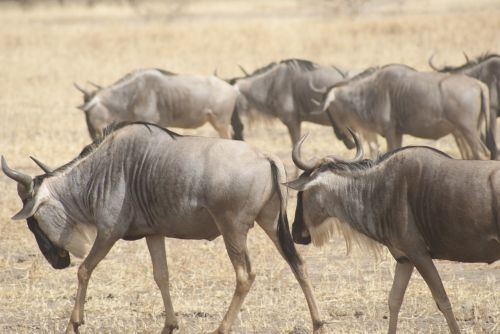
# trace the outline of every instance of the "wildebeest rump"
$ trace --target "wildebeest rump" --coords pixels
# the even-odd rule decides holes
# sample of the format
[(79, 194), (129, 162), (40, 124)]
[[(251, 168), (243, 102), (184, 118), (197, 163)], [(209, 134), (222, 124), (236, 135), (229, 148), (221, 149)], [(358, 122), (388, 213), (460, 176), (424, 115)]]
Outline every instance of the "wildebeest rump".
[(479, 262), (492, 263), (500, 258), (500, 220), (498, 216), (500, 209), (500, 163), (493, 161), (477, 161), (455, 160), (435, 149), (427, 147), (406, 147), (387, 153), (376, 160), (362, 160), (362, 149), (356, 139), (358, 154), (354, 161), (343, 161), (331, 155), (316, 161), (304, 162), (300, 157), (300, 148), (303, 138), (294, 149), (294, 163), (306, 172), (298, 179), (287, 184), (299, 192), (296, 215), (293, 225), (293, 237), (296, 242), (322, 244), (337, 230), (344, 232), (348, 239), (362, 236), (361, 240), (369, 240), (386, 246), (397, 261), (393, 286), (389, 296), (390, 321), (389, 333), (396, 333), (398, 314), (408, 282), (415, 266), (430, 288), (439, 309), (444, 315), (452, 332), (458, 333), (459, 329), (448, 298), (432, 259), (439, 259), (464, 262)]
[(75, 85), (84, 95), (84, 104), (79, 107), (85, 114), (88, 130), (92, 139), (102, 135), (102, 131), (110, 124), (125, 121), (142, 121), (154, 123), (163, 126), (185, 128), (197, 128), (208, 122), (212, 125), (222, 138), (231, 138), (231, 119), (239, 93), (230, 85), (223, 80), (213, 76), (209, 76), (178, 74), (156, 69), (138, 70), (128, 74), (110, 86), (103, 88), (98, 87), (90, 93), (79, 86)]
[[(405, 65), (392, 64), (377, 68), (371, 68), (348, 80), (335, 84), (329, 88), (322, 101), (324, 111), (329, 111), (337, 126), (349, 127), (366, 134), (373, 133), (372, 138), (367, 140), (376, 140), (376, 132), (386, 138), (388, 151), (401, 147), (403, 134), (430, 139), (437, 139), (449, 134), (453, 134), (463, 158), (468, 159), (478, 159), (489, 154), (492, 159), (496, 158), (497, 151), (495, 139), (496, 125), (495, 113), (489, 109), (489, 99), (488, 88), (482, 82), (464, 75), (419, 72)], [(485, 127), (486, 137), (486, 148), (481, 140), (480, 129), (482, 123)], [(372, 144), (371, 148), (377, 146)]]
[(439, 68), (432, 63), (432, 56), (430, 57), (428, 62), (430, 67), (439, 72), (460, 73), (472, 77), (481, 81), (488, 86), (490, 95), (490, 108), (496, 112), (498, 118), (500, 115), (500, 55), (492, 54), (486, 54), (474, 60), (470, 60), (466, 56), (466, 63), (462, 65), (453, 67), (454, 66), (444, 66)]
[[(248, 109), (253, 109), (262, 115), (280, 119), (288, 128), (293, 145), (300, 139), (300, 124), (304, 121), (325, 125), (331, 124), (326, 114), (314, 112), (320, 109), (313, 101), (320, 99), (326, 88), (344, 79), (344, 73), (333, 67), (322, 66), (306, 60), (296, 59), (289, 59), (276, 63), (272, 63), (255, 71), (251, 74), (244, 77), (230, 80), (245, 98), (248, 106), (240, 105), (237, 109), (237, 113), (250, 115)], [(348, 136), (340, 137), (348, 147), (353, 147), (353, 143)], [(316, 89), (322, 90), (320, 94)]]
[(28, 175), (10, 169), (2, 156), (2, 168), (5, 174), (18, 182), (18, 192), (24, 204), (22, 210), (12, 219), (27, 219), (35, 224), (47, 241), (43, 246), (58, 256), (48, 256), (40, 244), (41, 249), (54, 267), (63, 267), (69, 264), (69, 253), (79, 257), (87, 255), (78, 270), (78, 289), (74, 308), (67, 329), (67, 333), (74, 333), (83, 322), (84, 304), (87, 286), (92, 271), (119, 239), (134, 240), (145, 237), (152, 259), (154, 277), (162, 293), (166, 315), (164, 333), (171, 333), (177, 326), (168, 286), (168, 273), (165, 254), (164, 237), (211, 240), (222, 234), (231, 261), (236, 273), (236, 289), (228, 310), (217, 332), (228, 333), (255, 278), (246, 246), (247, 234), (255, 220), (263, 229), (290, 265), (306, 297), (313, 322), (314, 333), (320, 333), (322, 324), (310, 284), (304, 270), (304, 264), (296, 251), (290, 234), (286, 215), (287, 189), (281, 184), (287, 181), (283, 165), (279, 159), (256, 151), (243, 142), (213, 138), (181, 136), (152, 124), (137, 123), (118, 126), (107, 135), (84, 149), (79, 157), (61, 167), (33, 179)]

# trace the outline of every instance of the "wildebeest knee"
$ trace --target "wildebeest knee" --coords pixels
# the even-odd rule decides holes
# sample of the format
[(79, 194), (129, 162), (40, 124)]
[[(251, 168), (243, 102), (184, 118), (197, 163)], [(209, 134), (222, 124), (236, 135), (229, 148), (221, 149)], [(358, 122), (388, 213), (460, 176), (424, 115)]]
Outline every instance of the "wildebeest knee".
[(88, 282), (91, 272), (83, 263), (79, 268), (77, 273), (78, 279), (81, 282)]
[(239, 294), (246, 294), (250, 289), (254, 281), (256, 274), (252, 272), (245, 272), (239, 271), (236, 278), (237, 280), (237, 284), (236, 289)]

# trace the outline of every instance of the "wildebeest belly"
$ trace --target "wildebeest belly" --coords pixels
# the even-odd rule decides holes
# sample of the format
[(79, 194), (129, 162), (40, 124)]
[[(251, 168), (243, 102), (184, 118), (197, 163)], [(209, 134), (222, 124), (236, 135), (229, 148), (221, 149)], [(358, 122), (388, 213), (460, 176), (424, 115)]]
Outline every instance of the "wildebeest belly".
[(437, 115), (431, 111), (421, 110), (423, 111), (414, 112), (410, 115), (411, 112), (406, 112), (398, 118), (397, 127), (397, 132), (423, 138), (432, 139), (438, 139), (453, 132), (453, 124), (446, 119)]
[(213, 219), (206, 210), (199, 210), (195, 212), (177, 214), (179, 213), (170, 214), (152, 219), (139, 218), (133, 222), (123, 238), (127, 240), (134, 240), (149, 235), (155, 235), (157, 234), (172, 238), (200, 240), (204, 239), (208, 240), (212, 240), (219, 236), (220, 232), (217, 227)]

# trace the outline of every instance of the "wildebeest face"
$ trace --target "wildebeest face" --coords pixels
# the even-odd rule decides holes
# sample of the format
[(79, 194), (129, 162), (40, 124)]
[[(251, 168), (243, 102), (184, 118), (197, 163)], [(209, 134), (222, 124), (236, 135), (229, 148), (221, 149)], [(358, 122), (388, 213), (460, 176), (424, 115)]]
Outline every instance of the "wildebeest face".
[(54, 245), (42, 230), (41, 230), (37, 221), (34, 217), (29, 217), (27, 220), (29, 229), (31, 230), (35, 237), (40, 250), (48, 262), (56, 269), (62, 269), (67, 268), (70, 264), (70, 257), (69, 252), (62, 248)]
[(38, 223), (36, 215), (38, 210), (46, 203), (50, 201), (50, 197), (47, 190), (43, 185), (43, 178), (36, 178), (34, 179), (30, 176), (21, 172), (16, 171), (10, 168), (2, 156), (2, 170), (8, 177), (18, 182), (18, 193), (24, 207), (12, 218), (15, 220), (27, 220), (28, 226), (35, 236), (40, 249), (48, 261), (54, 268), (59, 269), (65, 268), (69, 266), (70, 260), (68, 252), (54, 244), (41, 229)]
[(328, 172), (317, 172), (307, 177), (305, 172), (298, 180), (287, 183), (287, 186), (299, 191), (297, 195), (297, 205), (294, 222), (292, 228), (292, 235), (295, 242), (301, 244), (309, 244), (311, 241), (311, 235), (314, 237), (316, 231), (321, 230), (321, 225), (333, 215), (329, 208), (334, 204), (329, 191), (329, 186), (325, 184)]

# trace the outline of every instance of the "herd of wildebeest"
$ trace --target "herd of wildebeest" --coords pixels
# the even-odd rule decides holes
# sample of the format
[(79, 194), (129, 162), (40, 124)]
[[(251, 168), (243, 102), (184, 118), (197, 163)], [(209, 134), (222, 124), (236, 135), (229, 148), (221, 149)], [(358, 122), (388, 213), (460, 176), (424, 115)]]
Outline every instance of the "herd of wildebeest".
[[(322, 66), (306, 60), (290, 59), (268, 65), (237, 78), (227, 79), (211, 76), (176, 74), (158, 69), (136, 70), (106, 88), (96, 85), (90, 90), (74, 84), (83, 94), (84, 102), (79, 108), (83, 110), (92, 142), (74, 159), (56, 170), (32, 157), (44, 173), (34, 177), (10, 168), (2, 156), (2, 171), (16, 182), (23, 207), (12, 219), (27, 221), (45, 258), (56, 269), (68, 268), (71, 254), (84, 259), (78, 270), (78, 290), (66, 333), (75, 333), (84, 321), (84, 305), (88, 281), (94, 269), (119, 239), (132, 240), (145, 238), (152, 260), (154, 278), (161, 292), (166, 316), (163, 333), (171, 333), (179, 327), (170, 297), (164, 237), (213, 240), (221, 234), (236, 274), (236, 287), (230, 305), (216, 333), (228, 333), (255, 278), (247, 250), (247, 233), (257, 221), (290, 266), (306, 298), (315, 334), (326, 331), (303, 261), (293, 243), (323, 245), (335, 231), (341, 231), (349, 243), (352, 238), (377, 248), (386, 246), (397, 262), (389, 299), (389, 333), (396, 333), (399, 309), (414, 266), (424, 279), (453, 334), (460, 331), (433, 259), (492, 263), (500, 258), (500, 163), (480, 158), (496, 159), (495, 127), (500, 104), (500, 56), (491, 54), (467, 61), (463, 66), (438, 68), (429, 61), (435, 72), (421, 72), (405, 65), (393, 64), (356, 71), (333, 66)], [(303, 173), (293, 181), (287, 180), (283, 163), (276, 156), (258, 151), (243, 141), (243, 118), (259, 117), (280, 119), (288, 128), (293, 145), (292, 160)], [(348, 160), (331, 155), (304, 161), (300, 153), (302, 142), (300, 127), (302, 121), (332, 126), (336, 135), (349, 149), (356, 148), (355, 158)], [(453, 134), (463, 159), (455, 159), (436, 149), (424, 146), (401, 147), (403, 134), (432, 139)], [(196, 128), (210, 122), (222, 139), (179, 135), (163, 127)], [(298, 191), (295, 218), (290, 232), (287, 216), (287, 187)], [(388, 152), (380, 153), (376, 135), (386, 138)], [(371, 158), (363, 158), (363, 141), (369, 147)]]

